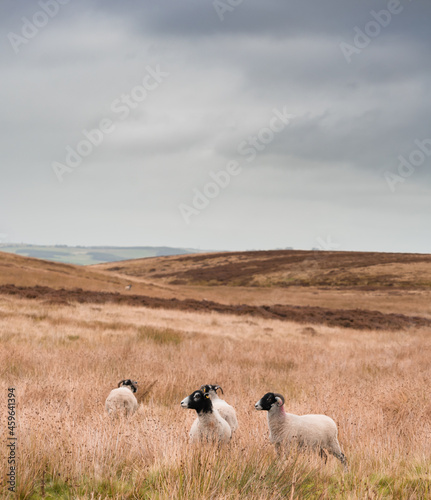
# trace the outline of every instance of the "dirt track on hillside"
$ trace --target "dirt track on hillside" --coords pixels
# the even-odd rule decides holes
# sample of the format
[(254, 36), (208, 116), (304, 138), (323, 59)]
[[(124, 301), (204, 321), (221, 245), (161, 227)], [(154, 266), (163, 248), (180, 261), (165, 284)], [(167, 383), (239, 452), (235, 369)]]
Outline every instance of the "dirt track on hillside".
[(158, 309), (170, 309), (206, 313), (215, 312), (225, 314), (242, 315), (312, 324), (321, 324), (329, 326), (359, 329), (380, 330), (398, 330), (416, 327), (431, 327), (431, 320), (423, 317), (411, 316), (400, 314), (387, 314), (376, 311), (360, 309), (332, 309), (320, 307), (281, 305), (266, 306), (238, 305), (228, 305), (204, 300), (184, 299), (186, 300), (160, 298), (141, 295), (129, 295), (117, 293), (90, 291), (79, 289), (56, 289), (41, 286), (29, 287), (18, 287), (14, 285), (1, 285), (0, 293), (30, 299), (41, 300), (48, 304), (67, 305), (76, 302), (101, 304), (110, 303), (153, 308)]

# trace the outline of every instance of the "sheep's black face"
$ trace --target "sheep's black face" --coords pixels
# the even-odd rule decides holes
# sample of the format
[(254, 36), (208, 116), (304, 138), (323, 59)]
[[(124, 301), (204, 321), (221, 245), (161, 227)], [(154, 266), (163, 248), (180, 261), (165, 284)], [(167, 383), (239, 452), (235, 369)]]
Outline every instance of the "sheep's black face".
[(181, 401), (181, 406), (184, 408), (194, 409), (198, 412), (208, 413), (212, 412), (212, 403), (209, 397), (209, 395), (200, 390), (198, 390), (193, 392), (190, 396)]
[(128, 386), (132, 391), (134, 393), (138, 392), (137, 391), (137, 387), (138, 383), (137, 381), (133, 381), (129, 379), (125, 379), (127, 380), (122, 380), (118, 385), (118, 387), (124, 386)]
[(255, 405), (256, 410), (259, 410), (270, 411), (271, 409), (274, 405), (281, 406), (285, 403), (284, 402), (283, 398), (280, 394), (272, 393), (266, 393)]

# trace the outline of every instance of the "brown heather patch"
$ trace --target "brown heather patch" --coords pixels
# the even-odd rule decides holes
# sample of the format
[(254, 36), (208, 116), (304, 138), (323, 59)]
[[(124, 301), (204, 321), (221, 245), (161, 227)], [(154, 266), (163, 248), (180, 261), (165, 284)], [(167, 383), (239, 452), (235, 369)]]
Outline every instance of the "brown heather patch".
[[(303, 323), (324, 324), (330, 326), (338, 326), (346, 328), (382, 330), (397, 330), (415, 327), (424, 327), (431, 326), (431, 319), (418, 316), (409, 316), (401, 314), (385, 313), (373, 310), (351, 309), (331, 309), (314, 306), (296, 306), (281, 304), (268, 305), (224, 304), (206, 300), (184, 299), (184, 300), (145, 296), (93, 291), (78, 289), (55, 289), (40, 286), (30, 287), (19, 287), (12, 285), (2, 285), (0, 289), (0, 294), (4, 294), (31, 299), (43, 300), (47, 306), (52, 305), (51, 299), (57, 299), (61, 301), (53, 303), (60, 306), (62, 302), (73, 303), (93, 303), (102, 304), (107, 303), (128, 305), (144, 307), (200, 312), (212, 312), (242, 316), (246, 315), (268, 319), (273, 319)], [(44, 320), (43, 315), (38, 315), (35, 319)], [(110, 326), (101, 324), (105, 329)], [(118, 328), (123, 327), (119, 323)], [(114, 323), (113, 329), (117, 328)]]
[(160, 280), (176, 285), (210, 285), (282, 287), (298, 286), (341, 287), (350, 287), (368, 290), (398, 287), (404, 289), (431, 288), (431, 256), (422, 254), (402, 254), (392, 253), (276, 250), (271, 251), (227, 252), (133, 260), (114, 264), (103, 264), (92, 267), (125, 275)]
[[(393, 498), (426, 499), (431, 495), (431, 406), (429, 394), (431, 347), (430, 329), (411, 328), (408, 332), (364, 331), (319, 325), (318, 335), (304, 334), (303, 330), (312, 326), (266, 318), (136, 307), (111, 303), (52, 306), (33, 300), (0, 296), (0, 402), (0, 422), (6, 422), (6, 387), (16, 386), (18, 401), (18, 498), (67, 498), (169, 499), (173, 498), (256, 499), (307, 498), (320, 499)], [(291, 455), (285, 460), (277, 459), (269, 440), (265, 413), (254, 411), (254, 403), (267, 391), (281, 392), (286, 398), (286, 410), (295, 413), (327, 413), (339, 424), (339, 439), (351, 467), (347, 475), (332, 456), (325, 467), (316, 455)], [(192, 411), (180, 409), (180, 400), (204, 383), (218, 383), (224, 388), (226, 400), (236, 407), (240, 428), (229, 446), (221, 449), (211, 446), (195, 447), (188, 445), (188, 432), (195, 416)], [(130, 420), (112, 420), (104, 414), (104, 400), (119, 380), (131, 377), (139, 381), (139, 410)], [(6, 497), (6, 464), (4, 451), (0, 463), (0, 496)], [(1, 429), (4, 444), (4, 425)]]

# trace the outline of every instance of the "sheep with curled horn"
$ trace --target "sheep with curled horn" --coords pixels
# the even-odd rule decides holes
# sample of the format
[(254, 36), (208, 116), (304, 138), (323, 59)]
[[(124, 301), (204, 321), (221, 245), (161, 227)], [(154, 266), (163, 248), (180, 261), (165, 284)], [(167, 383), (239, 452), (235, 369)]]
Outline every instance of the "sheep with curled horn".
[(197, 413), (197, 417), (193, 423), (190, 432), (190, 439), (192, 443), (210, 442), (221, 443), (226, 443), (230, 441), (231, 437), (231, 429), (229, 425), (220, 415), (217, 409), (214, 408), (209, 395), (200, 390), (197, 390), (181, 401), (181, 406), (184, 408), (194, 409)]
[(220, 390), (222, 394), (224, 394), (223, 389), (218, 385), (212, 385), (209, 384), (201, 386), (200, 390), (206, 394), (208, 394), (212, 402), (213, 406), (217, 409), (221, 416), (221, 417), (225, 419), (231, 428), (232, 433), (238, 429), (238, 422), (235, 410), (232, 406), (218, 396), (217, 390)]
[(298, 415), (286, 413), (284, 408), (285, 400), (281, 394), (269, 392), (264, 395), (255, 405), (256, 410), (262, 410), (267, 411), (268, 423), (270, 434), (270, 441), (275, 444), (277, 450), (280, 454), (282, 446), (296, 446), (299, 448), (307, 448), (312, 450), (319, 451), (321, 457), (324, 458), (326, 464), (327, 456), (325, 450), (341, 461), (347, 471), (347, 463), (346, 458), (342, 452), (338, 440), (338, 430), (335, 421), (328, 416), (318, 414)]

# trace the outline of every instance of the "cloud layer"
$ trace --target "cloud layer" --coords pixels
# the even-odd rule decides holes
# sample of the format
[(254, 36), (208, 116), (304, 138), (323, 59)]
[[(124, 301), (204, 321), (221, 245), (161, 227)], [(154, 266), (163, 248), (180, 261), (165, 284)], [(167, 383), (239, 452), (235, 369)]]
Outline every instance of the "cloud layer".
[[(2, 77), (0, 223), (2, 241), (94, 245), (163, 245), (218, 249), (281, 248), (308, 248), (321, 246), (320, 241), (331, 241), (341, 249), (429, 252), (431, 133), (429, 124), (431, 73), (429, 62), (431, 3), (405, 0), (371, 1), (284, 2), (251, 0), (162, 2), (51, 0), (7, 2), (0, 5), (0, 60)], [(284, 124), (275, 118), (277, 113), (289, 117)], [(235, 175), (229, 174), (228, 164), (236, 164)]]

